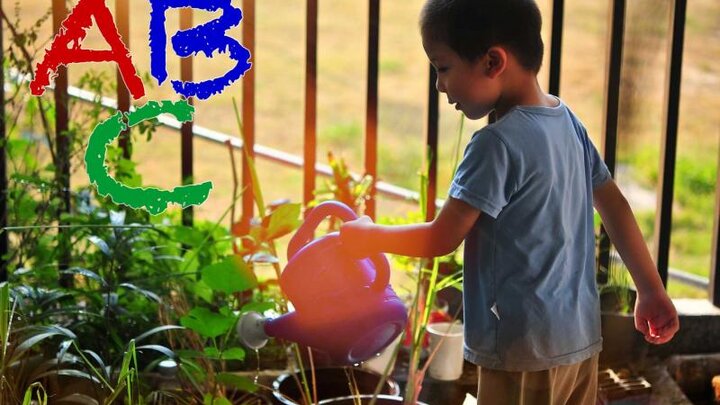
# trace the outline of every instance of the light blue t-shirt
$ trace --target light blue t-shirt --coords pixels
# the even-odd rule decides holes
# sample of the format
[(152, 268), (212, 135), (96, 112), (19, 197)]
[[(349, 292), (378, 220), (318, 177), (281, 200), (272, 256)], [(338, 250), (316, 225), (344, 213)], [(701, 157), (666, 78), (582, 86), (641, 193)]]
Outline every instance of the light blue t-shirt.
[(483, 212), (465, 239), (464, 274), (465, 359), (483, 367), (511, 371), (535, 371), (583, 361), (601, 350), (600, 313), (595, 274), (595, 250), (592, 190), (612, 177), (587, 135), (587, 131), (564, 103), (560, 100), (557, 107), (515, 106), (502, 119), (476, 132), (467, 146), (449, 191), (449, 196), (464, 201)]

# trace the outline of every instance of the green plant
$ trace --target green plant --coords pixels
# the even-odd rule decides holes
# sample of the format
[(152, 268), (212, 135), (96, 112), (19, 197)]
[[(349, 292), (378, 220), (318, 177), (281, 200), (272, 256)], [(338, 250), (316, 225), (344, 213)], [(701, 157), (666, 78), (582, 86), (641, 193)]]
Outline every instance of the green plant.
[[(410, 307), (409, 314), (411, 341), (406, 389), (404, 395), (405, 403), (409, 405), (417, 403), (423, 381), (427, 368), (420, 365), (420, 358), (426, 337), (426, 328), (430, 318), (430, 314), (436, 301), (437, 292), (446, 287), (458, 287), (462, 280), (462, 272), (457, 272), (444, 278), (439, 277), (440, 258), (432, 258), (430, 269), (427, 259), (422, 259), (417, 263), (416, 284), (416, 290)], [(427, 216), (423, 204), (423, 217)], [(427, 191), (427, 186), (420, 188)], [(427, 177), (423, 176), (423, 182)]]
[(48, 375), (48, 369), (52, 373), (62, 372), (63, 362), (55, 359), (49, 358), (43, 352), (42, 344), (56, 337), (64, 337), (72, 340), (76, 337), (71, 331), (58, 325), (42, 326), (28, 324), (20, 311), (22, 302), (13, 296), (13, 292), (7, 282), (0, 283), (0, 403), (28, 403), (28, 399), (32, 399), (33, 395), (41, 402), (46, 401), (47, 396), (42, 382), (44, 377)]
[[(437, 292), (442, 289), (448, 287), (460, 288), (463, 277), (461, 268), (455, 268), (456, 272), (442, 278), (439, 271), (441, 259), (436, 257), (432, 259), (432, 265), (428, 270), (427, 259), (420, 260), (417, 266), (416, 289), (410, 309), (409, 317), (411, 336), (411, 342), (407, 384), (404, 397), (405, 404), (417, 404), (423, 381), (429, 362), (428, 360), (424, 367), (420, 367), (420, 355), (423, 349), (426, 333), (426, 328), (429, 321), (431, 312), (436, 301)], [(424, 167), (420, 176), (421, 180), (420, 191), (420, 206), (423, 219), (429, 219), (427, 209), (429, 203), (435, 203), (428, 201), (429, 171), (430, 162), (436, 158), (428, 149)], [(460, 114), (452, 173), (453, 177), (459, 163), (460, 146), (464, 124), (464, 116)], [(454, 263), (455, 251), (446, 262)], [(459, 314), (454, 314), (454, 319)], [(430, 358), (435, 354), (431, 353)]]
[[(65, 223), (70, 207), (66, 207), (65, 196), (65, 182), (64, 174), (58, 168), (69, 166), (71, 176), (84, 167), (82, 161), (87, 141), (86, 136), (110, 111), (101, 104), (102, 97), (113, 89), (112, 80), (106, 73), (90, 70), (83, 74), (76, 83), (79, 88), (93, 92), (96, 96), (92, 102), (79, 101), (73, 98), (68, 99), (68, 129), (58, 134), (53, 125), (56, 111), (53, 95), (49, 92), (41, 96), (31, 95), (27, 81), (34, 74), (35, 58), (45, 47), (47, 38), (41, 38), (41, 33), (51, 14), (49, 6), (38, 20), (29, 24), (21, 15), (20, 2), (16, 2), (13, 16), (6, 15), (7, 9), (0, 10), (1, 16), (10, 35), (3, 72), (10, 90), (3, 106), (7, 136), (6, 152), (8, 160), (8, 223), (12, 225), (3, 231), (12, 232), (12, 246), (7, 257), (8, 271), (33, 269), (46, 286), (54, 285), (53, 279), (59, 276), (51, 264), (66, 264), (68, 250), (72, 248), (72, 236), (60, 230), (77, 224)], [(142, 181), (132, 162), (125, 158), (119, 147), (112, 146), (108, 152), (108, 165), (116, 178), (128, 184), (137, 185)], [(131, 134), (152, 137), (156, 121), (148, 121)], [(66, 141), (66, 154), (59, 154), (58, 143), (61, 137)], [(120, 211), (108, 199), (101, 204), (109, 210)], [(146, 74), (146, 85), (151, 85)]]
[[(620, 256), (610, 248), (609, 257), (609, 264), (607, 268), (601, 265), (599, 258), (603, 244), (600, 242), (608, 236), (597, 232), (595, 238), (596, 278), (598, 281), (598, 290), (600, 297), (601, 309), (604, 311), (630, 313), (634, 308), (635, 292), (631, 284), (629, 273)], [(594, 228), (599, 231), (602, 223), (599, 213), (594, 212)]]
[(602, 310), (607, 311), (625, 313), (630, 313), (634, 310), (635, 292), (631, 285), (628, 272), (626, 267), (622, 261), (616, 254), (612, 254), (610, 258), (610, 264), (607, 273), (607, 282), (601, 285), (600, 289), (601, 305)]
[[(321, 202), (329, 200), (335, 200), (343, 203), (352, 209), (356, 214), (361, 215), (364, 213), (365, 203), (370, 197), (370, 192), (373, 182), (372, 176), (365, 174), (361, 178), (356, 180), (349, 170), (343, 158), (336, 158), (332, 152), (328, 152), (328, 161), (331, 168), (333, 176), (330, 180), (325, 180), (325, 187), (315, 191), (316, 198), (308, 204), (308, 208), (314, 207)], [(329, 231), (337, 230), (339, 226), (338, 222), (335, 218), (331, 218), (329, 222)]]
[[(282, 201), (266, 208), (252, 159), (247, 155), (253, 181), (253, 195), (261, 217), (235, 221), (235, 203), (240, 195), (235, 184), (232, 203), (212, 226), (210, 234), (203, 238), (196, 234), (191, 244), (196, 250), (187, 254), (180, 273), (191, 271), (197, 276), (193, 289), (176, 291), (169, 298), (174, 311), (162, 313), (164, 323), (173, 323), (175, 316), (188, 331), (171, 336), (170, 345), (178, 355), (179, 378), (182, 394), (167, 392), (163, 394), (183, 403), (224, 404), (235, 403), (241, 399), (243, 394), (255, 392), (259, 387), (251, 380), (232, 373), (233, 363), (242, 362), (246, 357), (245, 349), (236, 345), (235, 326), (241, 314), (251, 310), (261, 312), (275, 310), (280, 312), (288, 311), (281, 293), (274, 292), (272, 280), (259, 281), (255, 270), (258, 265), (270, 265), (274, 267), (278, 278), (280, 271), (275, 245), (275, 240), (291, 232), (299, 225), (300, 205)], [(206, 246), (221, 242), (209, 236), (217, 232), (223, 233), (222, 243), (227, 242), (229, 248), (220, 256), (208, 262), (201, 260), (195, 252), (207, 251)], [(220, 226), (229, 213), (230, 217), (229, 231)], [(234, 158), (230, 147), (231, 164), (233, 175), (236, 171)]]

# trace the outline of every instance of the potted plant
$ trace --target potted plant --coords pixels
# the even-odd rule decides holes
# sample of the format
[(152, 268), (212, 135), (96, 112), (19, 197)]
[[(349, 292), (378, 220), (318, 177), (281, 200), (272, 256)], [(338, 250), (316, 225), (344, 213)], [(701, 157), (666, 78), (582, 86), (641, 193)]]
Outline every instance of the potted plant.
[(607, 270), (598, 266), (598, 272), (606, 272), (603, 278), (608, 280), (599, 286), (599, 293), (601, 309), (601, 332), (603, 339), (603, 348), (599, 360), (601, 364), (609, 366), (618, 365), (642, 359), (648, 351), (641, 334), (635, 328), (633, 311), (637, 294), (630, 283), (628, 271), (621, 259), (615, 253), (610, 255), (610, 263)]
[[(335, 398), (364, 394), (373, 394), (380, 386), (380, 394), (389, 395), (397, 395), (401, 392), (399, 386), (394, 380), (385, 378), (381, 374), (356, 367), (333, 367), (329, 368), (318, 368), (313, 370), (312, 377), (313, 382), (311, 386), (312, 396), (312, 404)], [(303, 402), (302, 387), (296, 383), (301, 377), (296, 373), (285, 373), (276, 379), (273, 384), (273, 393), (277, 401), (284, 404), (291, 405)]]

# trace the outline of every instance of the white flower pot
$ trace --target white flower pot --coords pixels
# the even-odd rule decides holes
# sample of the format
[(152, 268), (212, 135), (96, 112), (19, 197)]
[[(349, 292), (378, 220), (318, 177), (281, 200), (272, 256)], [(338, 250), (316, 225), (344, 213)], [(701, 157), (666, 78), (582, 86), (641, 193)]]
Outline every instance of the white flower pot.
[(435, 379), (447, 381), (459, 379), (462, 374), (464, 361), (463, 357), (464, 329), (462, 323), (444, 323), (435, 323), (427, 325), (427, 331), (429, 335), (431, 355), (437, 349), (437, 353), (431, 358), (431, 362), (428, 368), (429, 376)]

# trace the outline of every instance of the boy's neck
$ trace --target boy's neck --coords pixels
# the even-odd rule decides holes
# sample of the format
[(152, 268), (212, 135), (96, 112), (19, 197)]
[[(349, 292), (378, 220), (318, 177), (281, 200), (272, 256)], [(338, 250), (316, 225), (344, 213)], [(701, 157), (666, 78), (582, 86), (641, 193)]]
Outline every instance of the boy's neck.
[(535, 74), (526, 71), (522, 71), (506, 76), (504, 89), (495, 106), (496, 117), (499, 119), (515, 106), (535, 106), (554, 107), (558, 105), (557, 99), (542, 90), (538, 82)]

